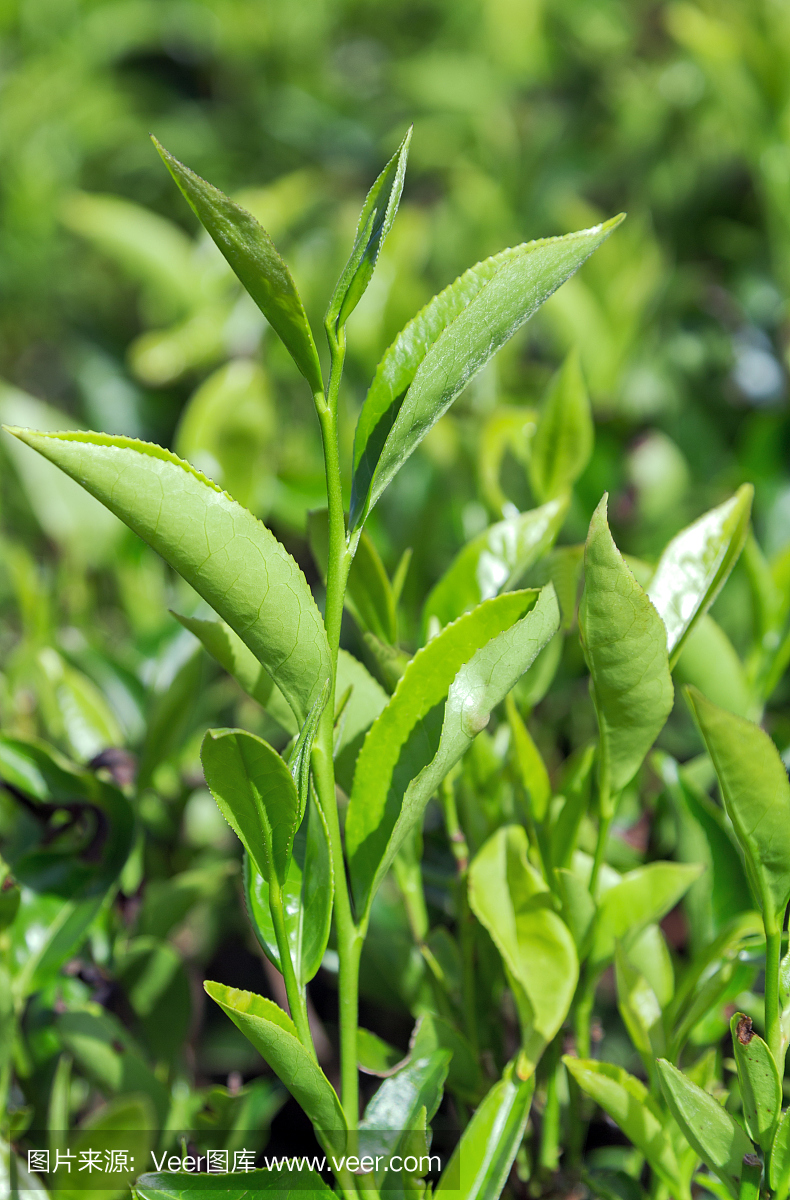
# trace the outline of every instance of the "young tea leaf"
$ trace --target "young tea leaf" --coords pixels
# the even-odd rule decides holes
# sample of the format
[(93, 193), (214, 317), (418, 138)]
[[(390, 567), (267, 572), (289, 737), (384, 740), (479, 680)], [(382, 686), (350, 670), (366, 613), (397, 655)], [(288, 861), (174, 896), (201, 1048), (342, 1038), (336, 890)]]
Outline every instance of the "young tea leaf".
[(520, 780), (528, 796), (533, 818), (540, 823), (545, 819), (552, 793), (550, 781), (543, 759), (518, 711), (511, 695), (507, 697), (506, 708)]
[(594, 429), (589, 399), (581, 370), (578, 351), (574, 349), (568, 355), (562, 367), (551, 382), (532, 442), (529, 469), (530, 480), (533, 491), (540, 501), (546, 501), (567, 494), (588, 463), (593, 449)]
[(572, 935), (564, 922), (551, 908), (550, 896), (546, 884), (527, 860), (528, 840), (523, 826), (504, 826), (489, 839), (475, 857), (469, 868), (469, 902), (472, 910), (489, 933), (504, 961), (514, 990), (522, 1028), (522, 1055), (519, 1061), (533, 1070), (545, 1047), (558, 1031), (569, 1009), (578, 979), (578, 959)]
[(674, 1149), (665, 1127), (666, 1122), (644, 1085), (622, 1068), (610, 1063), (579, 1059), (566, 1055), (562, 1059), (568, 1071), (584, 1092), (604, 1109), (638, 1150), (643, 1154), (653, 1170), (666, 1185), (671, 1195), (679, 1200), (689, 1200), (690, 1194), (688, 1187), (681, 1177)]
[(757, 902), (765, 916), (781, 925), (790, 895), (790, 784), (784, 764), (771, 738), (757, 725), (715, 706), (695, 689), (689, 688), (687, 695), (718, 777), (726, 810), (743, 852), (746, 871)]
[(748, 1133), (766, 1154), (770, 1152), (781, 1114), (782, 1094), (778, 1069), (767, 1043), (753, 1031), (751, 1018), (742, 1013), (735, 1012), (730, 1021), (730, 1029), (743, 1106), (743, 1115)]
[(154, 548), (211, 606), (254, 653), (288, 701), (301, 727), (331, 672), (330, 654), (322, 619), (300, 568), (267, 528), (199, 472), (161, 447), (129, 438), (93, 433), (40, 433), (15, 428), (10, 431), (70, 475)]
[(355, 435), (350, 522), (352, 532), (363, 524), (368, 512), (405, 461), (470, 380), (537, 309), (578, 268), (624, 218), (620, 216), (591, 229), (560, 237), (525, 243), (474, 266), (437, 296), (405, 327), (383, 357), (361, 411)]
[(285, 345), (314, 394), (323, 391), (323, 382), (316, 348), (303, 305), (287, 266), (277, 251), (270, 237), (250, 213), (174, 158), (156, 139), (151, 138), (181, 192), (250, 295)]
[(674, 1118), (687, 1140), (706, 1164), (722, 1181), (734, 1197), (738, 1197), (738, 1189), (744, 1156), (753, 1153), (752, 1143), (732, 1116), (711, 1096), (665, 1059), (660, 1059), (657, 1065), (665, 1098)]
[(271, 1001), (258, 995), (206, 980), (204, 987), (209, 997), (215, 1001), (253, 1045), (294, 1097), (313, 1124), (320, 1142), (328, 1153), (345, 1154), (346, 1122), (342, 1107), (332, 1086), (310, 1053), (299, 1040), (294, 1024), (284, 1011)]
[(724, 584), (740, 554), (747, 536), (754, 487), (746, 484), (728, 501), (707, 513), (672, 539), (663, 552), (647, 590), (648, 595), (665, 624), (667, 631), (667, 646), (672, 665), (676, 662), (684, 643), (695, 623), (705, 614)]
[(423, 610), (423, 633), (425, 637), (431, 618), (436, 618), (443, 627), (484, 600), (516, 586), (525, 573), (554, 543), (565, 518), (568, 502), (564, 497), (551, 501), (539, 508), (509, 517), (489, 527), (467, 544), (429, 594)]
[[(330, 931), (334, 885), (328, 834), (324, 818), (314, 796), (311, 796), (305, 815), (294, 837), (293, 848), (283, 885), (283, 903), (285, 927), (295, 976), (300, 984), (308, 983), (319, 970), (327, 945)], [(279, 948), (270, 909), (268, 881), (255, 869), (251, 856), (245, 856), (244, 882), (247, 910), (257, 938), (268, 957), (278, 969), (282, 971)]]
[(441, 1178), (436, 1190), (437, 1197), (446, 1195), (454, 1200), (499, 1200), (524, 1135), (534, 1090), (534, 1073), (526, 1080), (520, 1079), (512, 1063), (506, 1067), (502, 1077), (490, 1090), (473, 1115)]
[[(441, 1100), (451, 1054), (448, 1050), (440, 1049), (424, 1057), (412, 1056), (403, 1068), (384, 1080), (368, 1104), (359, 1127), (360, 1154), (387, 1159), (401, 1148), (405, 1135), (417, 1128), (420, 1113), (424, 1111), (427, 1122), (432, 1119)], [(383, 1168), (374, 1174), (379, 1185), (387, 1172)]]
[(410, 128), (398, 149), (374, 183), (367, 196), (360, 215), (354, 246), (350, 257), (340, 277), (326, 315), (325, 323), (332, 336), (336, 336), (337, 330), (344, 325), (366, 290), (374, 271), (381, 248), (394, 220), (402, 192), (412, 130)]
[(487, 601), (445, 629), (414, 657), (407, 667), (390, 702), (371, 727), (358, 759), (346, 822), (346, 843), (354, 898), (360, 913), (366, 912), (381, 881), (408, 833), (417, 823), (437, 786), (487, 723), (492, 709), (503, 699), (556, 630), (560, 619), (552, 588), (539, 592), (512, 592)]
[(201, 756), (206, 782), (219, 808), (253, 860), (258, 872), (268, 879), (273, 875), (282, 885), (285, 881), (291, 856), (293, 841), (300, 815), (300, 800), (294, 780), (284, 761), (263, 739), (242, 730), (208, 730), (203, 741)]
[(619, 792), (632, 779), (661, 730), (671, 710), (674, 697), (666, 650), (666, 631), (660, 617), (618, 551), (607, 525), (607, 499), (605, 495), (592, 517), (585, 552), (585, 582), (579, 613), (580, 632), (591, 673), (601, 741), (601, 780), (607, 775), (613, 793)]
[(704, 869), (701, 865), (666, 862), (654, 862), (628, 872), (613, 886), (608, 888), (601, 897), (596, 918), (590, 959), (594, 965), (600, 966), (612, 959), (617, 941), (622, 939), (627, 946), (647, 925), (658, 921), (675, 906)]

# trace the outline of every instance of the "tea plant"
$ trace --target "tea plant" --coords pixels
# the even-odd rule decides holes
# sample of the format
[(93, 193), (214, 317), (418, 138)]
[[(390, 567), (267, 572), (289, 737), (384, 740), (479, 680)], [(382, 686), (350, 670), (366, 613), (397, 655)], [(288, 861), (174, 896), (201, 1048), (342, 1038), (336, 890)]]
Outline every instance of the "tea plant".
[[(327, 508), (310, 519), (311, 545), (324, 585), (322, 614), (298, 564), (263, 523), (197, 468), (160, 446), (102, 433), (9, 431), (69, 475), (158, 552), (206, 604), (177, 618), (290, 738), (282, 750), (245, 728), (211, 728), (202, 742), (202, 768), (217, 805), (244, 847), (244, 898), (256, 938), (283, 980), (289, 1013), (271, 999), (212, 981), (205, 990), (254, 1046), (308, 1115), (343, 1195), (427, 1192), (420, 1172), (381, 1170), (376, 1156), (424, 1157), (445, 1087), (463, 1134), (437, 1190), (494, 1199), (514, 1172), (538, 1196), (583, 1183), (597, 1196), (690, 1197), (694, 1180), (713, 1194), (786, 1196), (790, 1190), (790, 1123), (780, 1116), (789, 1002), (781, 935), (790, 891), (790, 793), (785, 768), (769, 736), (754, 723), (790, 659), (790, 599), (785, 554), (769, 565), (749, 533), (751, 490), (748, 485), (670, 540), (655, 568), (621, 556), (609, 530), (606, 495), (594, 512), (585, 546), (555, 545), (594, 438), (578, 357), (571, 354), (551, 384), (527, 441), (527, 474), (538, 508), (508, 513), (469, 542), (423, 601), (423, 646), (410, 656), (399, 641), (399, 609), (408, 560), (389, 578), (364, 524), (405, 462), (477, 372), (617, 227), (621, 217), (578, 233), (517, 246), (475, 265), (425, 306), (397, 337), (379, 364), (357, 421), (348, 492), (338, 438), (338, 407), (349, 319), (368, 286), (401, 199), (408, 135), (365, 199), (352, 252), (327, 308), (328, 379), (289, 269), (254, 216), (157, 147), (179, 188), (292, 358), (312, 393), (324, 450)], [(55, 896), (43, 950), (29, 951), (33, 913), (16, 913), (17, 885), (4, 891), (12, 946), (9, 1023), (19, 1022), (27, 997), (55, 974), (111, 898), (134, 847), (131, 808), (122, 791), (32, 742), (4, 739), (0, 775), (19, 802), (75, 812), (66, 830), (12, 863), (29, 905), (47, 889)], [(407, 1056), (359, 1026), (360, 970), (384, 895), (395, 884), (422, 971), (409, 1006), (419, 1018)], [(572, 740), (552, 779), (525, 720), (564, 673), (572, 679), (575, 648), (584, 655), (598, 736)], [(615, 832), (650, 773), (660, 781), (678, 860), (626, 858)], [(746, 669), (708, 612), (744, 548), (760, 628)], [(307, 989), (326, 957), (331, 937), (338, 958), (340, 1094), (319, 1065)], [(592, 1055), (598, 985), (613, 967), (618, 1008), (647, 1080)], [(684, 766), (654, 745), (674, 709), (673, 669), (683, 681), (708, 754)], [(717, 1053), (689, 1051), (722, 1037), (721, 1011), (746, 996), (753, 1011), (732, 1017), (738, 1089), (722, 1107)], [(616, 1162), (585, 1154), (592, 1099), (632, 1143)], [(141, 1200), (189, 1196), (202, 1184), (181, 1173), (141, 1177), (134, 1189)], [(690, 954), (673, 962), (659, 923), (685, 896)], [(441, 880), (441, 903), (427, 903), (437, 818), (444, 827), (455, 871)], [(116, 1090), (144, 1092), (164, 1123), (169, 1100), (143, 1062)], [(357, 626), (364, 663), (340, 645), (344, 609)], [(361, 1113), (359, 1068), (384, 1080)], [(198, 684), (192, 673), (163, 715), (164, 726)], [(765, 956), (764, 1013), (750, 990)], [(261, 1172), (236, 1181), (247, 1190), (273, 1185)], [(716, 772), (725, 808), (706, 795)], [(488, 480), (496, 492), (503, 448)], [(96, 839), (100, 813), (113, 836)]]

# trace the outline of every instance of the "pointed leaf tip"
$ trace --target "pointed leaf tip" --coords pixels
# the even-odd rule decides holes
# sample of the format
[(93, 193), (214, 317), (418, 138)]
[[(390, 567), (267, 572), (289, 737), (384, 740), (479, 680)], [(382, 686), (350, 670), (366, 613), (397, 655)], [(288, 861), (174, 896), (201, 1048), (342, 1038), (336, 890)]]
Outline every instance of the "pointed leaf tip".
[(247, 291), (283, 342), (314, 393), (324, 392), (320, 365), (313, 337), (301, 299), (289, 270), (270, 237), (252, 214), (176, 159), (152, 134), (152, 141), (181, 192)]

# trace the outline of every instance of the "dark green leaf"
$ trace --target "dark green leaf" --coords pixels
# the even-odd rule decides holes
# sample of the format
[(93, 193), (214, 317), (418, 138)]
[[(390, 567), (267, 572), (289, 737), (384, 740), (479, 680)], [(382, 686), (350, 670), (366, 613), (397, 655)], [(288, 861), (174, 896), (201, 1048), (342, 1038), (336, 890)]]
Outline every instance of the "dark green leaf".
[(410, 1052), (405, 1053), (387, 1043), (377, 1035), (361, 1027), (357, 1031), (357, 1044), (358, 1066), (364, 1073), (376, 1076), (385, 1077), (393, 1074), (404, 1066), (410, 1056)]
[(135, 1200), (207, 1200), (221, 1196), (223, 1200), (261, 1200), (272, 1197), (282, 1200), (331, 1200), (334, 1193), (313, 1170), (282, 1172), (255, 1169), (255, 1171), (230, 1173), (223, 1176), (177, 1173), (152, 1173), (141, 1175), (134, 1186)]
[(709, 1168), (721, 1179), (733, 1196), (737, 1197), (744, 1155), (753, 1153), (752, 1143), (732, 1116), (712, 1097), (665, 1059), (659, 1059), (658, 1066), (662, 1087), (669, 1107), (683, 1134)]
[(665, 624), (667, 631), (667, 647), (672, 665), (676, 662), (684, 642), (695, 623), (710, 607), (740, 555), (747, 535), (754, 488), (745, 483), (731, 499), (706, 514), (673, 538), (664, 551), (646, 591)]
[(248, 292), (285, 345), (314, 393), (323, 392), (321, 370), (311, 330), (301, 301), (290, 273), (268, 234), (250, 213), (178, 161), (153, 137), (154, 143), (181, 192)]
[[(320, 967), (329, 937), (333, 899), (333, 877), (328, 835), (324, 817), (312, 794), (305, 815), (296, 833), (283, 887), (284, 919), (295, 976), (302, 985), (313, 978)], [(269, 958), (278, 969), (282, 970), (278, 945), (270, 911), (268, 883), (263, 875), (255, 871), (251, 860), (248, 856), (245, 861), (244, 879), (247, 908), (258, 940)]]
[(376, 890), (407, 834), (416, 825), (437, 786), (487, 723), (493, 707), (501, 701), (555, 631), (560, 618), (553, 590), (509, 593), (487, 601), (445, 629), (411, 660), (392, 699), (371, 727), (358, 759), (346, 823), (346, 844), (355, 901), (361, 914), (366, 911)]
[(662, 728), (672, 707), (674, 695), (666, 651), (666, 630), (658, 614), (619, 553), (608, 528), (605, 495), (592, 518), (585, 553), (585, 585), (579, 612), (580, 630), (593, 681), (594, 697), (601, 738), (601, 780), (608, 778), (612, 791), (617, 793), (632, 779)]
[(292, 775), (282, 758), (262, 739), (244, 730), (208, 730), (203, 741), (201, 755), (206, 781), (221, 811), (253, 860), (259, 873), (267, 879), (273, 874), (282, 886), (285, 882), (300, 814), (300, 799)]
[(588, 463), (593, 447), (594, 429), (589, 400), (581, 369), (578, 352), (575, 348), (568, 355), (562, 367), (550, 384), (532, 442), (529, 466), (530, 479), (533, 491), (540, 501), (546, 501), (567, 494)]
[(129, 525), (176, 569), (247, 644), (278, 685), (302, 725), (330, 674), (330, 656), (322, 620), (300, 568), (268, 529), (206, 478), (170, 452), (152, 444), (123, 437), (79, 433), (43, 434), (18, 429), (10, 431), (56, 464)]
[(588, 231), (522, 244), (474, 266), (430, 302), (398, 336), (382, 360), (361, 411), (355, 436), (350, 524), (352, 531), (363, 524), (368, 512), (417, 445), (471, 379), (534, 312), (580, 266), (623, 218), (617, 217)]
[(423, 629), (425, 635), (432, 620), (437, 620), (442, 627), (484, 600), (516, 586), (529, 568), (552, 546), (563, 523), (567, 510), (567, 499), (563, 497), (534, 510), (510, 516), (485, 530), (467, 544), (429, 594), (423, 610)]
[(790, 1192), (790, 1109), (787, 1109), (782, 1116), (776, 1132), (770, 1158), (770, 1182), (775, 1194), (775, 1200), (785, 1200)]
[(343, 326), (363, 295), (372, 277), (381, 248), (394, 220), (402, 191), (412, 130), (410, 128), (398, 149), (379, 176), (368, 193), (360, 215), (354, 246), (349, 260), (340, 277), (325, 318), (327, 328), (333, 332)]
[(446, 1019), (431, 1013), (426, 1013), (420, 1017), (411, 1040), (411, 1055), (416, 1058), (424, 1057), (440, 1049), (448, 1050), (452, 1053), (447, 1078), (447, 1087), (475, 1101), (482, 1091), (483, 1079), (478, 1059), (466, 1038)]
[(695, 689), (688, 689), (687, 694), (718, 777), (726, 809), (743, 852), (746, 871), (756, 899), (767, 919), (778, 920), (780, 928), (790, 895), (790, 784), (784, 764), (771, 738), (757, 725), (715, 706)]
[[(360, 1155), (387, 1157), (398, 1152), (404, 1140), (404, 1134), (417, 1128), (421, 1109), (425, 1114), (426, 1121), (431, 1120), (440, 1102), (451, 1054), (448, 1050), (440, 1049), (425, 1057), (412, 1056), (403, 1068), (384, 1080), (368, 1104), (359, 1127)], [(377, 1183), (384, 1179), (385, 1171), (376, 1172)]]
[(460, 1200), (499, 1200), (524, 1135), (534, 1089), (534, 1074), (526, 1080), (519, 1079), (513, 1064), (508, 1064), (502, 1077), (491, 1089), (476, 1110), (443, 1174), (436, 1191), (437, 1196), (447, 1195)]

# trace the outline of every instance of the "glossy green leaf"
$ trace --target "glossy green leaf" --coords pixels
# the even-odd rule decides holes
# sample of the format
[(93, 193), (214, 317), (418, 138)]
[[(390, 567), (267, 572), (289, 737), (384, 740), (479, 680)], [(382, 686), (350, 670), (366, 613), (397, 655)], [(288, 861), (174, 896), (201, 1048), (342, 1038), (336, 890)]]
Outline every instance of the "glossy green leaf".
[(757, 725), (715, 706), (695, 689), (688, 689), (688, 697), (718, 777), (726, 810), (743, 852), (746, 871), (756, 899), (767, 919), (778, 922), (781, 926), (790, 895), (790, 784), (784, 764), (770, 736)]
[(292, 736), (298, 734), (298, 725), (293, 712), (268, 673), (242, 639), (223, 621), (186, 616), (173, 612), (173, 616), (200, 641), (207, 652), (237, 681), (244, 691), (254, 699)]
[(666, 649), (666, 632), (660, 617), (617, 550), (608, 527), (606, 511), (607, 499), (605, 495), (592, 517), (585, 552), (585, 582), (579, 613), (580, 632), (591, 674), (601, 741), (600, 779), (608, 778), (612, 791), (617, 793), (632, 779), (661, 730), (671, 710), (674, 696)]
[(140, 1176), (135, 1183), (133, 1193), (135, 1200), (213, 1200), (220, 1194), (224, 1200), (263, 1200), (275, 1197), (279, 1200), (330, 1200), (334, 1193), (313, 1170), (285, 1171), (261, 1170), (225, 1174), (219, 1180), (217, 1176), (178, 1172), (147, 1173)]
[(688, 1141), (708, 1167), (721, 1179), (733, 1196), (737, 1196), (744, 1154), (753, 1154), (752, 1143), (732, 1116), (712, 1097), (665, 1059), (659, 1059), (658, 1066), (662, 1088), (668, 1105), (675, 1120)]
[(590, 958), (594, 965), (599, 966), (613, 959), (616, 941), (623, 940), (627, 948), (628, 940), (636, 937), (647, 925), (658, 921), (676, 905), (704, 868), (698, 864), (685, 864), (669, 862), (654, 862), (628, 872), (601, 896), (594, 928)]
[[(329, 937), (333, 899), (333, 876), (328, 834), (324, 817), (312, 794), (305, 815), (294, 837), (292, 854), (288, 862), (282, 896), (285, 926), (296, 979), (303, 984), (314, 977), (321, 964)], [(255, 870), (250, 857), (246, 857), (244, 872), (245, 900), (254, 931), (264, 951), (278, 969), (282, 970), (278, 945), (269, 905), (269, 890), (266, 878)]]
[(628, 958), (631, 963), (644, 977), (653, 991), (662, 1009), (670, 1003), (674, 995), (675, 987), (675, 979), (673, 963), (664, 933), (658, 923), (650, 923), (633, 939), (629, 939)]
[(412, 131), (411, 127), (398, 149), (378, 177), (368, 193), (360, 215), (355, 241), (349, 260), (340, 277), (325, 318), (326, 325), (333, 333), (344, 324), (362, 297), (372, 277), (381, 248), (392, 225), (401, 197)]
[(231, 730), (208, 730), (203, 741), (201, 755), (206, 782), (221, 812), (241, 841), (260, 874), (268, 879), (273, 875), (281, 885), (285, 882), (300, 814), (300, 799), (295, 782), (284, 760), (262, 739), (246, 731)]
[(557, 883), (562, 903), (562, 912), (564, 920), (571, 932), (578, 952), (582, 953), (587, 944), (588, 937), (596, 911), (595, 902), (590, 894), (588, 883), (568, 868), (561, 867), (556, 871)]
[[(422, 1110), (428, 1122), (432, 1119), (441, 1100), (451, 1054), (449, 1050), (439, 1049), (424, 1057), (412, 1056), (403, 1068), (384, 1080), (368, 1104), (359, 1127), (359, 1147), (361, 1155), (387, 1157), (398, 1152), (404, 1140), (404, 1134), (415, 1129)], [(381, 1170), (374, 1175), (380, 1184), (386, 1173)]]
[(553, 544), (562, 525), (567, 511), (567, 499), (563, 497), (534, 510), (510, 516), (486, 529), (467, 544), (429, 594), (424, 607), (422, 620), (424, 636), (432, 617), (444, 626), (484, 600), (516, 586), (525, 573)]
[(314, 393), (323, 392), (323, 384), (317, 352), (305, 311), (288, 268), (267, 233), (250, 213), (178, 161), (154, 138), (154, 143), (181, 192), (248, 292), (285, 345)]
[(436, 1195), (447, 1195), (460, 1200), (499, 1200), (524, 1135), (534, 1090), (534, 1074), (526, 1080), (520, 1079), (512, 1063), (506, 1067), (502, 1077), (491, 1089), (477, 1108), (448, 1164), (436, 1189)]
[(604, 224), (574, 234), (527, 243), (510, 249), (471, 268), (429, 303), (400, 333), (382, 359), (361, 411), (355, 434), (350, 529), (358, 528), (391, 480), (433, 425), (473, 377), (536, 310), (580, 266), (623, 218), (617, 217)]
[(293, 1023), (286, 1013), (270, 1000), (255, 994), (206, 980), (205, 990), (255, 1047), (300, 1105), (313, 1124), (320, 1141), (328, 1153), (344, 1153), (346, 1123), (342, 1108), (333, 1088), (310, 1053), (299, 1040)]
[(545, 819), (552, 793), (549, 777), (542, 757), (516, 707), (511, 695), (506, 700), (507, 715), (512, 737), (516, 763), (520, 780), (528, 796), (533, 817), (536, 821), (541, 822)]
[(790, 1192), (790, 1109), (787, 1109), (782, 1116), (777, 1129), (770, 1156), (770, 1183), (775, 1195), (775, 1200), (785, 1200)]
[(567, 1055), (562, 1058), (568, 1071), (584, 1092), (603, 1108), (633, 1144), (645, 1157), (653, 1170), (666, 1185), (671, 1195), (679, 1200), (688, 1200), (690, 1193), (681, 1176), (675, 1152), (665, 1126), (666, 1122), (644, 1085), (622, 1068), (610, 1063), (579, 1059)]
[(358, 758), (345, 829), (353, 893), (360, 913), (365, 912), (380, 882), (408, 833), (417, 823), (437, 786), (487, 723), (492, 709), (502, 700), (556, 630), (560, 618), (552, 588), (537, 592), (514, 592), (489, 600), (445, 629), (410, 661), (390, 702), (371, 727)]
[(667, 627), (667, 651), (673, 666), (693, 625), (710, 607), (740, 555), (748, 530), (754, 488), (745, 483), (731, 499), (706, 514), (673, 538), (664, 550), (646, 592)]
[(743, 1108), (743, 1119), (750, 1137), (766, 1154), (770, 1151), (781, 1115), (782, 1101), (782, 1092), (778, 1068), (767, 1044), (753, 1029), (751, 1018), (742, 1013), (736, 1012), (731, 1017), (730, 1028)]
[(569, 1009), (578, 979), (579, 967), (576, 949), (569, 929), (553, 909), (547, 886), (527, 860), (528, 840), (524, 827), (512, 825), (499, 829), (475, 856), (469, 868), (469, 902), (472, 910), (488, 932), (501, 954), (513, 986), (522, 1029), (522, 1059), (533, 1069), (545, 1047), (561, 1027)]
[(533, 491), (540, 501), (547, 501), (568, 493), (587, 465), (593, 449), (594, 429), (589, 399), (581, 369), (578, 352), (575, 348), (568, 355), (563, 365), (550, 384), (540, 415), (532, 442), (529, 469), (530, 480)]
[(330, 656), (322, 620), (300, 568), (268, 529), (201, 474), (163, 448), (127, 438), (83, 433), (45, 434), (16, 429), (10, 431), (73, 477), (162, 555), (237, 633), (265, 667), (290, 704), (301, 726), (330, 674)]
[[(450, 1021), (433, 1013), (425, 1013), (420, 1018), (411, 1039), (411, 1055), (416, 1058), (424, 1057), (440, 1049), (448, 1050), (452, 1053), (447, 1076), (447, 1087), (468, 1097), (475, 1102), (483, 1090), (483, 1077), (477, 1056), (465, 1036), (458, 1031)], [(434, 939), (433, 944), (434, 950), (437, 944)]]
[(621, 943), (617, 943), (615, 950), (615, 974), (618, 1008), (631, 1040), (641, 1057), (651, 1079), (653, 1075), (655, 1058), (666, 1052), (661, 1009), (657, 996), (646, 979), (629, 959)]

